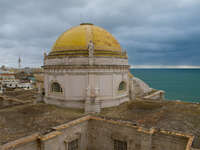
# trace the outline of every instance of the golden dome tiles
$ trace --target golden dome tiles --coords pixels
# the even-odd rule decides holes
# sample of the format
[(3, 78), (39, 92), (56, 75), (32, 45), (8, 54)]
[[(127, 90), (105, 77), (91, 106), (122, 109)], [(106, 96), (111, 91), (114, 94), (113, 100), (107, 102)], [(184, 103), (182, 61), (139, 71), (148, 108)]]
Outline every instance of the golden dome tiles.
[(94, 56), (101, 56), (122, 57), (124, 58), (120, 45), (117, 41), (110, 33), (103, 29), (99, 27), (95, 26), (91, 24), (84, 24), (72, 28), (63, 33), (56, 41), (52, 48), (52, 50), (49, 55), (49, 57), (56, 56), (84, 56), (88, 56), (88, 44), (90, 40), (94, 43)]

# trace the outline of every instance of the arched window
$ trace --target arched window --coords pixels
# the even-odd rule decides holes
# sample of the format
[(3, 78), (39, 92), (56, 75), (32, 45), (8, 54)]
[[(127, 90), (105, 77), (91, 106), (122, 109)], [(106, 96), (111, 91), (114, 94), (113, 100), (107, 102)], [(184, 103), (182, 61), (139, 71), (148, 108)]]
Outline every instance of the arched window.
[(42, 88), (42, 96), (45, 96), (45, 90), (46, 89)]
[(62, 92), (62, 89), (59, 83), (55, 82), (53, 83), (52, 83), (51, 87), (51, 91), (54, 92)]
[(123, 80), (122, 82), (120, 82), (118, 90), (121, 91), (126, 90), (126, 84)]

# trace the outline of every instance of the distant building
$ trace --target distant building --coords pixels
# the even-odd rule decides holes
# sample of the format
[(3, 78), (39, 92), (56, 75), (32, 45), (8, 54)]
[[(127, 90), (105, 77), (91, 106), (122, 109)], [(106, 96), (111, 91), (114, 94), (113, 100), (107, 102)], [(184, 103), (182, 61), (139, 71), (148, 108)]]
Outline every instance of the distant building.
[(6, 88), (21, 88), (29, 90), (27, 89), (33, 89), (33, 87), (32, 83), (28, 80), (27, 79), (26, 75), (24, 75), (24, 74), (20, 76), (21, 75), (17, 75), (21, 77), (18, 79), (16, 79), (16, 73), (10, 71), (0, 70), (0, 82), (2, 86), (3, 88), (4, 86), (4, 92)]
[(2, 70), (0, 70), (0, 80), (11, 80), (15, 79), (15, 74), (13, 72)]
[(22, 88), (26, 90), (34, 89), (33, 88), (33, 87), (31, 83), (29, 83), (25, 82), (25, 83), (22, 82), (17, 85), (18, 88)]

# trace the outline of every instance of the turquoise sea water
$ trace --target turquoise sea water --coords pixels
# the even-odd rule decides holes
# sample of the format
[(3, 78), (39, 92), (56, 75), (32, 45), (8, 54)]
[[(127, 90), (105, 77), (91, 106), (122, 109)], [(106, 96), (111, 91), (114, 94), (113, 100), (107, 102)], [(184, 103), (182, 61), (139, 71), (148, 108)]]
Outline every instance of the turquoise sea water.
[(200, 69), (131, 69), (131, 72), (134, 76), (138, 77), (147, 83), (153, 88), (157, 89), (161, 89), (165, 91), (166, 92), (165, 97), (166, 99), (171, 100), (180, 100), (190, 102), (200, 102)]

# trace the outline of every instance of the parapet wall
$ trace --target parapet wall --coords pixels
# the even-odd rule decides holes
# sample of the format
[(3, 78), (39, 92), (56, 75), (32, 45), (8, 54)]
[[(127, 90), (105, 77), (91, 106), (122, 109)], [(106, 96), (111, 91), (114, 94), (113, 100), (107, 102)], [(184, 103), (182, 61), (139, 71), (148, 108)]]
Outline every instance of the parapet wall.
[(127, 142), (127, 149), (130, 150), (189, 150), (191, 146), (193, 140), (193, 136), (178, 133), (163, 131), (159, 131), (155, 129), (147, 129), (140, 127), (134, 125), (130, 123), (122, 121), (118, 121), (102, 119), (103, 118), (92, 117), (92, 118), (89, 122), (88, 140), (89, 142), (88, 149), (95, 150), (103, 150), (101, 149), (113, 150), (114, 140), (125, 141)]
[(0, 95), (0, 109), (14, 106), (19, 105), (27, 104), (28, 103), (32, 103), (32, 101), (22, 101), (15, 98), (10, 98), (6, 96)]
[(47, 150), (63, 150), (67, 149), (68, 143), (71, 141), (78, 139), (79, 150), (114, 150), (114, 140), (124, 141), (127, 142), (127, 150), (186, 150), (190, 150), (194, 137), (195, 136), (190, 135), (172, 132), (153, 129), (155, 128), (148, 129), (134, 125), (133, 123), (125, 121), (113, 120), (103, 118), (94, 116), (86, 116), (67, 123), (53, 128), (47, 133), (42, 135), (37, 133), (0, 146), (0, 150)]
[(143, 99), (152, 100), (164, 100), (164, 96), (165, 92), (163, 90), (159, 90), (151, 94), (144, 97)]

